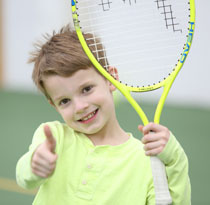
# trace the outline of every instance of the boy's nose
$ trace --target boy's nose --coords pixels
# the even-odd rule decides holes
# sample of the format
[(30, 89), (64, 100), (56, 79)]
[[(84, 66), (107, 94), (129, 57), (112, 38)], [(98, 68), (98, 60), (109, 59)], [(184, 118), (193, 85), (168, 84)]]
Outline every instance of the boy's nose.
[(88, 109), (88, 102), (85, 101), (81, 99), (79, 99), (74, 102), (75, 113), (79, 113), (83, 112), (87, 107)]

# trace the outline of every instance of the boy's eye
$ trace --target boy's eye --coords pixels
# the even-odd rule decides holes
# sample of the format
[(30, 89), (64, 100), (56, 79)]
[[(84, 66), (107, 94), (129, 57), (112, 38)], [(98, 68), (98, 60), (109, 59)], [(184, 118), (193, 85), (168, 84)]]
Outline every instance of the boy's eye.
[(70, 103), (70, 99), (66, 98), (64, 99), (62, 99), (59, 103), (59, 105), (64, 105), (68, 103), (69, 101)]
[(94, 86), (87, 86), (81, 91), (84, 93), (86, 93), (90, 91), (93, 87)]

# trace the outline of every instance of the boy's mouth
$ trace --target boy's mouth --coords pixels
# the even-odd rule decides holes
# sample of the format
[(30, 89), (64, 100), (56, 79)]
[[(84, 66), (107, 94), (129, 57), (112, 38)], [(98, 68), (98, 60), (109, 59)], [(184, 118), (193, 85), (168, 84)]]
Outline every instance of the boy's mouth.
[(90, 113), (84, 117), (79, 120), (78, 121), (82, 123), (88, 123), (94, 119), (95, 119), (96, 116), (98, 112), (98, 109), (96, 109), (96, 110)]

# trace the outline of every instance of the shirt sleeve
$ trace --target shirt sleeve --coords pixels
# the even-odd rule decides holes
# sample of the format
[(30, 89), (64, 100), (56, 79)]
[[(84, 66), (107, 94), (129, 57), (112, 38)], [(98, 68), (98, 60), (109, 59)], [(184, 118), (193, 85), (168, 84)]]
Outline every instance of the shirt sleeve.
[(50, 126), (53, 133), (54, 137), (57, 136), (56, 139), (56, 149), (55, 151), (57, 154), (58, 150), (58, 140), (59, 142), (58, 136), (59, 136), (55, 128), (56, 128), (56, 122), (51, 122), (49, 123), (41, 124), (35, 132), (33, 138), (32, 143), (29, 147), (29, 148), (28, 152), (23, 155), (18, 161), (16, 167), (16, 178), (17, 184), (23, 188), (28, 189), (33, 189), (38, 187), (48, 179), (46, 179), (42, 178), (32, 173), (31, 166), (31, 160), (34, 152), (38, 146), (42, 143), (43, 143), (46, 138), (43, 129), (44, 125), (47, 124)]
[(173, 205), (190, 205), (191, 203), (191, 188), (189, 176), (188, 172), (189, 170), (188, 159), (183, 149), (179, 143), (176, 139), (172, 133), (168, 142), (164, 150), (158, 156), (165, 165), (166, 167), (166, 174), (167, 174), (170, 193), (172, 197)]

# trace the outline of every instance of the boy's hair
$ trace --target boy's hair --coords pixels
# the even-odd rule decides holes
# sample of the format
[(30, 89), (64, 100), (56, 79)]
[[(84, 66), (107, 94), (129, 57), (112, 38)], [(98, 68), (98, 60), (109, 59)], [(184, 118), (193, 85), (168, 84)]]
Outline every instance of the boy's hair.
[[(46, 41), (44, 44), (39, 42), (35, 44), (36, 50), (30, 54), (31, 56), (28, 62), (30, 63), (34, 63), (34, 67), (32, 75), (32, 78), (35, 84), (41, 92), (43, 92), (48, 99), (50, 98), (46, 91), (44, 87), (44, 78), (51, 75), (58, 75), (64, 77), (68, 77), (75, 73), (76, 71), (89, 68), (93, 66), (91, 62), (84, 52), (82, 47), (78, 39), (77, 35), (75, 31), (71, 30), (70, 25), (63, 27), (57, 34), (54, 30), (52, 36), (47, 33), (44, 37)], [(108, 61), (105, 58), (105, 53), (102, 44), (98, 41), (96, 45), (99, 52), (95, 55), (96, 58), (99, 57), (100, 64), (105, 67)], [(92, 42), (90, 42), (94, 44), (93, 36), (92, 34), (83, 34), (85, 38)]]

